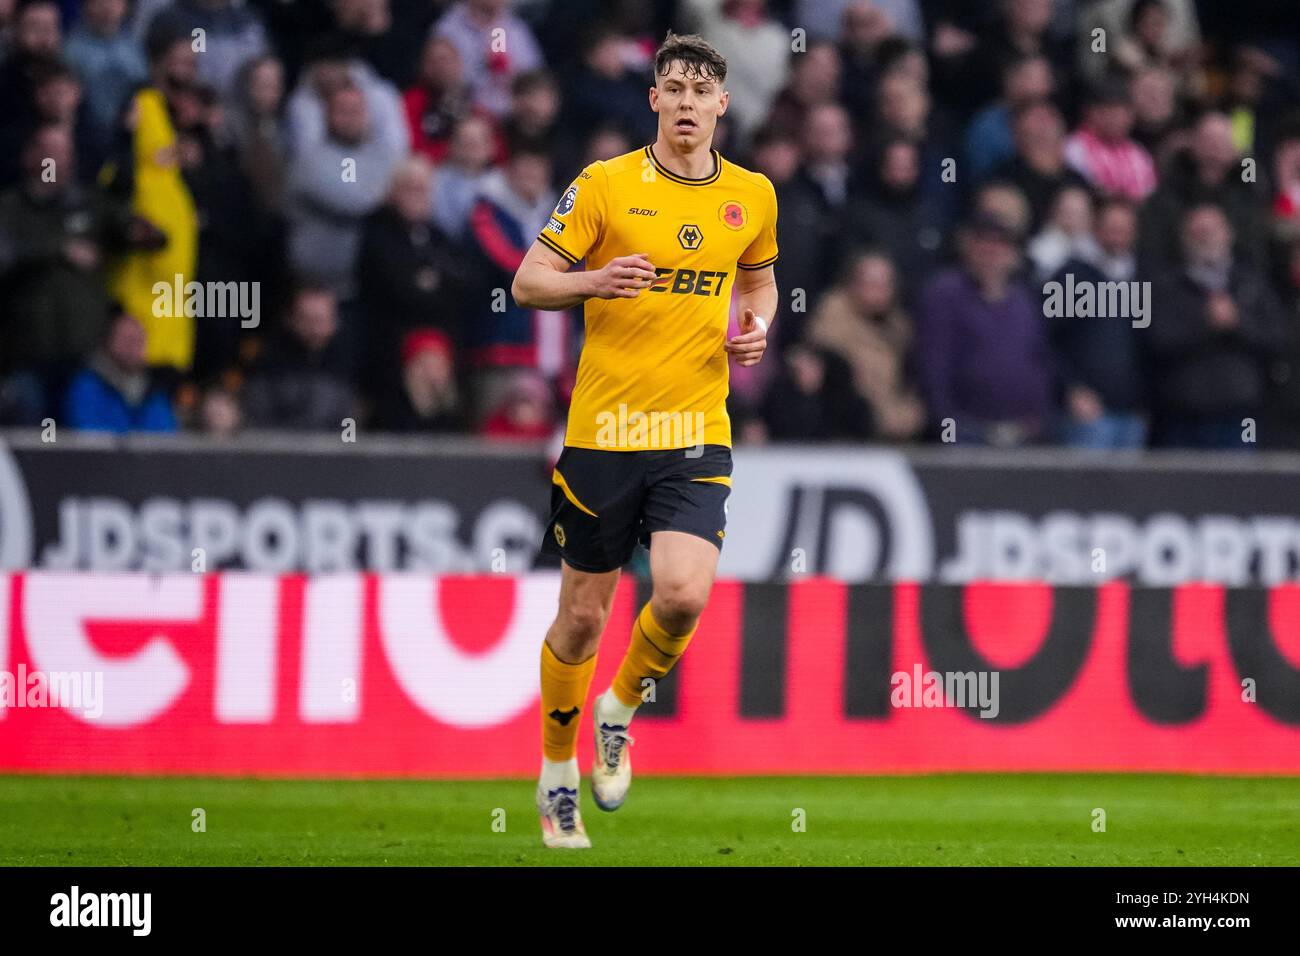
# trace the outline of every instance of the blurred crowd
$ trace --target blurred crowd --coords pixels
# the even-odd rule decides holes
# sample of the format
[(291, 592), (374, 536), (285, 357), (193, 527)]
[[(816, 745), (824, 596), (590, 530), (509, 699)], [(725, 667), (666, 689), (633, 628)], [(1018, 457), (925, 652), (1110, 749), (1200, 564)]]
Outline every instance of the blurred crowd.
[[(778, 194), (781, 304), (766, 361), (732, 373), (731, 413), (737, 442), (828, 441), (1113, 447), (1300, 448), (1300, 23), (1293, 5), (1272, 0), (474, 0), (0, 0), (0, 425), (230, 434), (246, 427), (338, 431), (347, 420), (378, 430), (541, 440), (561, 430), (582, 339), (581, 314), (524, 311), (509, 296), (512, 275), (565, 186), (583, 166), (651, 143), (657, 126), (647, 104), (654, 51), (667, 30), (701, 33), (728, 58), (732, 104), (715, 141), (724, 155), (771, 178)], [(1051, 289), (1119, 289), (1128, 289), (1119, 315), (1043, 308)]]

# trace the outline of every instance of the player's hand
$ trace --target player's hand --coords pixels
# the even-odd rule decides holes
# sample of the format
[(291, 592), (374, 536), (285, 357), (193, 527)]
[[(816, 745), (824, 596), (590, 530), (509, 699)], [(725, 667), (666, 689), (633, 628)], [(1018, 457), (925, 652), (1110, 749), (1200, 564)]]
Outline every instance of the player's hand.
[(746, 308), (741, 318), (739, 334), (728, 339), (724, 347), (727, 352), (731, 354), (738, 364), (745, 367), (757, 364), (762, 358), (767, 346), (767, 323), (755, 314), (753, 310)]
[(614, 258), (602, 268), (593, 273), (595, 280), (594, 296), (603, 299), (624, 298), (634, 298), (651, 285), (656, 277), (655, 269), (646, 255), (642, 253)]

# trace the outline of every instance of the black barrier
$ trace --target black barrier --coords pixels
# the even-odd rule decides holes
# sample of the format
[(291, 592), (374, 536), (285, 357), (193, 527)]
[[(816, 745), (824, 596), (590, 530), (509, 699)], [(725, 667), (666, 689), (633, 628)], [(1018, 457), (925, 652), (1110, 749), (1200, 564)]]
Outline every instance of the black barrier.
[[(1270, 586), (1300, 578), (1300, 455), (1085, 454), (1043, 450), (1000, 452), (955, 447), (918, 449), (787, 447), (737, 450), (721, 576), (750, 580), (786, 580), (821, 574), (852, 581), (909, 580), (942, 582), (1027, 579), (1088, 586), (1115, 579), (1161, 588), (1191, 581)], [(536, 555), (546, 522), (553, 449), (452, 440), (251, 435), (228, 443), (178, 438), (103, 439), (63, 433), (52, 443), (31, 434), (12, 435), (0, 448), (0, 567), (160, 571), (242, 569), (271, 572), (347, 570), (514, 573), (550, 565)]]

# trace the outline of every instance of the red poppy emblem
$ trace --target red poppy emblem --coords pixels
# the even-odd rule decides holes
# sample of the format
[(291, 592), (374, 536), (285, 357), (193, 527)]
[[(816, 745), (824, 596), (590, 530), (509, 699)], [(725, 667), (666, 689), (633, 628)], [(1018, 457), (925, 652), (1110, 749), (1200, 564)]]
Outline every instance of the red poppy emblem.
[(736, 230), (743, 228), (747, 220), (747, 216), (744, 206), (738, 202), (728, 202), (723, 205), (721, 212), (721, 219), (727, 227)]

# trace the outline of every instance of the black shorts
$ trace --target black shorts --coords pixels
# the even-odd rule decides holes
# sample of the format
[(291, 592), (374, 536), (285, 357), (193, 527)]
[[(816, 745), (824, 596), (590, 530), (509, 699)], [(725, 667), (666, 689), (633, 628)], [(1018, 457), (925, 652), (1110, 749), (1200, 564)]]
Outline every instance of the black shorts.
[(732, 458), (729, 446), (712, 444), (702, 446), (697, 457), (689, 457), (694, 449), (626, 451), (564, 447), (553, 474), (550, 516), (541, 547), (543, 553), (560, 555), (567, 564), (581, 571), (600, 573), (623, 567), (630, 559), (638, 542), (649, 548), (651, 532), (666, 530), (685, 532), (708, 540), (721, 550), (725, 531), (727, 499), (730, 493)]

